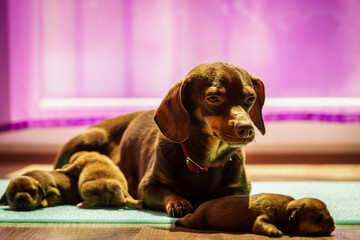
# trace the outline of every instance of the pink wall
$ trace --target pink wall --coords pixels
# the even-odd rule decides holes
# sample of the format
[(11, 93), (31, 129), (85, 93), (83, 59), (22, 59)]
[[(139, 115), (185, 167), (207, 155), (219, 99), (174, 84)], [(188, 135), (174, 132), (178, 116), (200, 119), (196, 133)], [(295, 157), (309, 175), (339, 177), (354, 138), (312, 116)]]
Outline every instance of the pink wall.
[(11, 119), (10, 114), (10, 99), (9, 88), (10, 90), (9, 81), (9, 61), (8, 63), (9, 55), (9, 49), (8, 51), (9, 42), (7, 37), (8, 35), (8, 22), (7, 5), (7, 1), (0, 1), (0, 29), (2, 34), (0, 34), (0, 104), (0, 123), (6, 122), (10, 122)]
[[(1, 81), (1, 92), (8, 93), (8, 108), (1, 107), (0, 124), (17, 123), (30, 123), (41, 126), (48, 124), (62, 125), (61, 121), (86, 123), (143, 107), (133, 107), (71, 108), (57, 107), (43, 109), (39, 104), (42, 99), (59, 98), (161, 98), (176, 81), (182, 79), (190, 69), (201, 63), (219, 60), (238, 64), (265, 81), (268, 98), (275, 97), (360, 97), (360, 14), (360, 2), (356, 0), (274, 0), (270, 1), (260, 0), (238, 1), (228, 0), (184, 1), (140, 0), (131, 1), (71, 0), (9, 0), (1, 2), (5, 6), (0, 13), (0, 18), (6, 20), (0, 27), (7, 37), (9, 55), (0, 59), (4, 64), (0, 67)], [(356, 121), (360, 119), (360, 107), (356, 106), (349, 110), (338, 109), (325, 113), (340, 116), (339, 121), (350, 114)], [(268, 120), (279, 120), (278, 115), (264, 107)], [(300, 110), (298, 119), (307, 119)], [(285, 109), (283, 119), (289, 119)]]

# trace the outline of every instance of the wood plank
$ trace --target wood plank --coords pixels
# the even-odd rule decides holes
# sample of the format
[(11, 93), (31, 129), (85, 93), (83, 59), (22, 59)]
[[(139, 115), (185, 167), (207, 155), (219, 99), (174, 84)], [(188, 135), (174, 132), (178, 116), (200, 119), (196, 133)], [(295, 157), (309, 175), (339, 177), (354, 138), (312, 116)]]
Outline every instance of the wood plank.
[[(180, 240), (194, 239), (273, 239), (265, 236), (256, 235), (249, 233), (220, 232), (201, 230), (190, 230), (186, 232), (174, 232), (170, 230), (170, 224), (92, 224), (70, 223), (57, 224), (53, 223), (28, 223), (24, 224), (8, 223), (0, 223), (0, 239), (26, 239), (30, 240), (35, 239), (78, 239), (82, 240), (95, 239), (152, 239), (156, 240), (163, 239), (182, 239)], [(317, 239), (360, 239), (360, 226), (350, 226), (338, 225), (331, 237), (317, 237)], [(279, 239), (304, 240), (315, 239), (310, 237), (290, 236), (286, 235)]]

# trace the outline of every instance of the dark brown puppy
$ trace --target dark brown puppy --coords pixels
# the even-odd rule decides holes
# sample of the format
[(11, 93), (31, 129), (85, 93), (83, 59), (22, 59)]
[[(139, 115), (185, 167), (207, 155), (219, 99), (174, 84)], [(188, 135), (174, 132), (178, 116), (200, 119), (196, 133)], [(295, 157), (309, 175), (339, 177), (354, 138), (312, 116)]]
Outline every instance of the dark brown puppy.
[[(170, 89), (157, 110), (139, 113), (130, 117), (126, 116), (126, 121), (120, 117), (122, 127), (117, 129), (125, 129), (122, 136), (118, 136), (120, 148), (120, 159), (110, 158), (118, 164), (128, 180), (130, 194), (143, 200), (146, 206), (153, 209), (164, 210), (171, 216), (184, 216), (204, 201), (228, 195), (249, 194), (251, 187), (245, 172), (243, 147), (255, 138), (254, 123), (263, 135), (265, 130), (261, 112), (265, 97), (263, 83), (238, 66), (220, 62), (198, 65), (183, 80), (176, 83), (174, 87)], [(68, 161), (68, 157), (64, 152), (80, 151), (82, 143), (82, 138), (71, 140), (71, 151), (65, 147), (59, 156), (55, 166), (60, 167)], [(113, 132), (112, 128), (116, 126), (106, 120), (97, 127), (106, 128), (108, 134)]]
[(95, 152), (82, 151), (73, 154), (69, 161), (70, 163), (57, 171), (66, 173), (78, 177), (78, 187), (80, 195), (84, 201), (78, 204), (77, 207), (82, 208), (87, 208), (95, 206), (127, 206), (133, 208), (141, 208), (142, 206), (141, 202), (132, 198), (128, 192), (128, 186), (124, 175), (112, 161), (105, 155)]
[(81, 199), (78, 193), (77, 184), (77, 178), (68, 175), (64, 173), (60, 173), (55, 171), (42, 171), (36, 170), (25, 173), (21, 176), (17, 177), (10, 182), (7, 188), (6, 193), (2, 196), (1, 201), (2, 204), (8, 204), (13, 210), (24, 211), (31, 210), (42, 207), (48, 207), (63, 204), (75, 204), (81, 201)]
[(209, 201), (202, 204), (193, 214), (189, 214), (183, 218), (174, 223), (176, 231), (176, 226), (181, 226), (186, 228), (216, 230), (237, 231), (252, 231), (253, 233), (275, 237), (283, 236), (283, 232), (300, 235), (329, 235), (334, 231), (335, 227), (334, 222), (325, 204), (320, 200), (313, 198), (305, 198), (298, 200), (294, 200), (294, 198), (284, 195), (263, 193), (250, 196), (229, 196)]

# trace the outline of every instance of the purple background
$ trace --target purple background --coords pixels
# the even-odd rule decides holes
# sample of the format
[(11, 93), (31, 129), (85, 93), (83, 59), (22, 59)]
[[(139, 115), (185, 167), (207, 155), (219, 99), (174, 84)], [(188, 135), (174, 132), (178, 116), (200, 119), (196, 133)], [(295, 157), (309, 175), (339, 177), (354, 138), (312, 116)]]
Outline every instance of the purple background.
[[(120, 1), (114, 0), (2, 0), (0, 4), (0, 125), (2, 130), (34, 126), (53, 126), (91, 124), (101, 119), (142, 108), (138, 107), (41, 108), (38, 103), (45, 98), (162, 98), (173, 84), (184, 77), (193, 67), (201, 63), (219, 60), (238, 64), (265, 82), (267, 98), (276, 97), (360, 97), (360, 0), (215, 0), (198, 1), (188, 0), (177, 1), (149, 0)], [(304, 106), (296, 109), (273, 109), (264, 105), (264, 116), (266, 121), (291, 120), (308, 120), (346, 122), (360, 122), (360, 106), (349, 109), (328, 107), (324, 109), (308, 109)]]

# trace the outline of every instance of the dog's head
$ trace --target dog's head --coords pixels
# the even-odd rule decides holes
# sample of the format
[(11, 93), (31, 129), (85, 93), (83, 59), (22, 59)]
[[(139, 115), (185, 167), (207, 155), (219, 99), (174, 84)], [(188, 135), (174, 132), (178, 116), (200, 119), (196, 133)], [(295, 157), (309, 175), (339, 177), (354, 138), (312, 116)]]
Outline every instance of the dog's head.
[(294, 200), (289, 203), (287, 209), (289, 224), (291, 231), (297, 234), (302, 235), (329, 235), (335, 230), (335, 226), (334, 221), (329, 212), (325, 203), (317, 199), (313, 198), (306, 198), (298, 200)]
[(14, 210), (21, 211), (26, 211), (35, 209), (39, 207), (44, 196), (45, 196), (45, 192), (37, 180), (27, 176), (21, 176), (12, 180), (9, 184), (5, 193), (8, 205)]
[(251, 75), (241, 68), (235, 65), (219, 62), (207, 64), (202, 64), (192, 69), (183, 81), (177, 82), (175, 86), (171, 88), (157, 110), (155, 116), (155, 120), (160, 130), (166, 138), (174, 142), (184, 142), (189, 136), (192, 126), (203, 131), (207, 135), (220, 140), (226, 143), (231, 147), (237, 147), (242, 146), (252, 141), (255, 135), (254, 125), (259, 129), (262, 134), (265, 134), (265, 128), (262, 116), (262, 109), (265, 98), (264, 86), (261, 80)]

